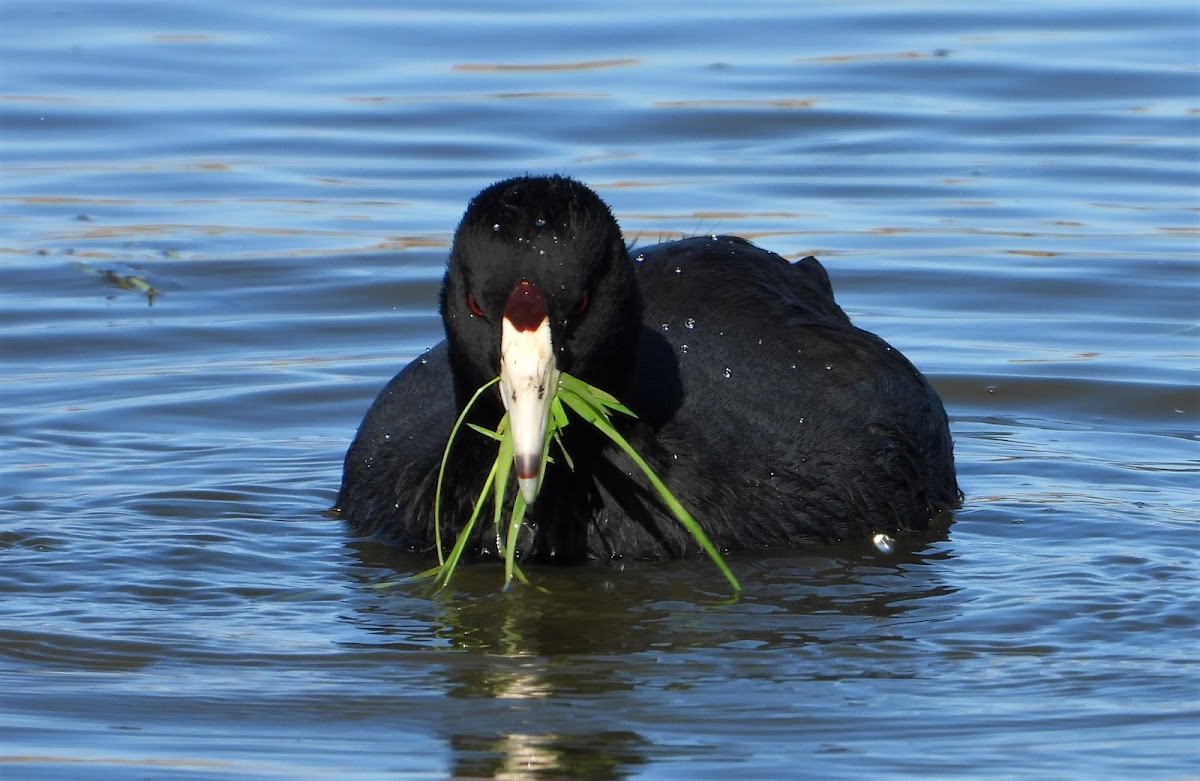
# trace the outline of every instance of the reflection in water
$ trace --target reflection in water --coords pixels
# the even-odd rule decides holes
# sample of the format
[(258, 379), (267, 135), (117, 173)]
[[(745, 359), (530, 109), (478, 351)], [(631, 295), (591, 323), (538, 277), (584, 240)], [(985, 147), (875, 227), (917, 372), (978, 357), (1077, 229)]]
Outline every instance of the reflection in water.
[[(560, 694), (560, 690), (544, 659), (513, 647), (512, 651), (491, 657), (483, 670), (464, 667), (449, 683), (448, 695), (469, 700), (490, 699), (509, 706), (502, 709), (498, 725), (494, 718), (455, 724), (447, 740), (453, 752), (453, 777), (508, 779), (569, 778), (616, 779), (625, 777), (629, 768), (647, 762), (644, 750), (650, 743), (632, 731), (569, 731), (569, 723), (552, 731), (539, 730), (540, 721), (529, 719), (528, 714)], [(508, 625), (502, 642), (507, 645), (520, 638), (516, 628)]]
[(498, 780), (580, 778), (601, 780), (625, 778), (634, 766), (645, 764), (647, 760), (643, 750), (649, 743), (633, 732), (601, 732), (587, 735), (533, 735), (519, 733), (487, 736), (456, 734), (450, 740), (454, 761), (451, 776), (457, 778), (489, 778)]
[(653, 714), (597, 714), (620, 693), (690, 690), (701, 706), (712, 667), (733, 650), (745, 653), (748, 666), (771, 666), (775, 652), (804, 667), (810, 680), (913, 676), (917, 668), (890, 663), (897, 644), (914, 642), (922, 624), (909, 614), (941, 605), (957, 590), (943, 581), (944, 567), (931, 565), (951, 558), (944, 528), (935, 539), (898, 538), (892, 555), (883, 555), (868, 542), (838, 548), (733, 557), (731, 562), (746, 585), (746, 595), (735, 604), (721, 604), (723, 583), (702, 562), (538, 568), (529, 574), (545, 591), (524, 587), (498, 592), (497, 565), (480, 564), (461, 568), (451, 591), (432, 593), (419, 583), (375, 588), (419, 569), (421, 563), (375, 543), (354, 543), (363, 591), (350, 622), (381, 637), (383, 645), (408, 651), (444, 649), (445, 696), (467, 706), (439, 723), (451, 752), (454, 776), (502, 779), (571, 778), (621, 778), (670, 749), (634, 729), (610, 730), (614, 718), (625, 728), (653, 721)]

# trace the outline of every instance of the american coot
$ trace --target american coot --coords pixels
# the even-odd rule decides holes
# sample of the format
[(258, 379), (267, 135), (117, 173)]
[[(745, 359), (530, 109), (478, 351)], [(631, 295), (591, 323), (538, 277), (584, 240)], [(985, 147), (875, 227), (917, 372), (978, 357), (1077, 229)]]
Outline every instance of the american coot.
[[(697, 237), (629, 250), (607, 205), (592, 190), (569, 178), (524, 176), (495, 183), (473, 198), (455, 234), (440, 303), (447, 338), (394, 377), (375, 400), (346, 456), (338, 506), (352, 528), (424, 554), (434, 553), (433, 506), (438, 469), (451, 426), (470, 397), (505, 366), (503, 383), (484, 393), (468, 420), (493, 429), (505, 411), (502, 394), (512, 403), (519, 487), (533, 500), (517, 548), (524, 560), (657, 559), (693, 555), (699, 550), (628, 458), (587, 424), (577, 420), (563, 431), (573, 470), (558, 456), (537, 485), (536, 465), (548, 402), (559, 370), (612, 393), (639, 417), (613, 416), (614, 422), (722, 550), (753, 549), (863, 538), (874, 533), (924, 529), (934, 515), (960, 504), (947, 417), (938, 395), (908, 360), (880, 338), (854, 326), (834, 300), (827, 273), (814, 257), (791, 263), (736, 236)], [(495, 457), (495, 443), (464, 427), (453, 446), (446, 471), (441, 520), (444, 541), (457, 538)], [(471, 556), (494, 554), (495, 532), (480, 525)]]

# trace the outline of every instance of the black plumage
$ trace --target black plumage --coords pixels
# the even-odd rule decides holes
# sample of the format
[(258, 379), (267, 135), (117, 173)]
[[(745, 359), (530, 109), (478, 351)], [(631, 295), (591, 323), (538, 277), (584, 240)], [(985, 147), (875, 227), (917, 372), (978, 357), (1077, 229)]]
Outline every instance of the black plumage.
[[(433, 497), (439, 463), (452, 425), (466, 399), (497, 373), (503, 304), (516, 283), (529, 278), (545, 293), (558, 367), (615, 395), (639, 415), (612, 419), (722, 550), (757, 549), (867, 537), (874, 533), (924, 529), (934, 515), (960, 504), (947, 417), (937, 393), (907, 359), (880, 338), (855, 327), (834, 300), (828, 276), (815, 257), (791, 263), (736, 236), (699, 237), (628, 250), (608, 207), (592, 191), (569, 178), (517, 177), (492, 185), (472, 200), (455, 235), (440, 304), (448, 339), (405, 368), (384, 388), (367, 414), (347, 455), (338, 506), (352, 527), (421, 553), (433, 553)], [(586, 424), (576, 421), (563, 432), (575, 469), (556, 458), (526, 519), (519, 547), (523, 559), (672, 558), (699, 552), (628, 458)], [(443, 498), (442, 539), (456, 539), (495, 456), (495, 445), (465, 428), (451, 452)], [(470, 419), (492, 429), (504, 413), (497, 393), (486, 391)], [(481, 523), (471, 554), (485, 554), (494, 547), (495, 532)]]

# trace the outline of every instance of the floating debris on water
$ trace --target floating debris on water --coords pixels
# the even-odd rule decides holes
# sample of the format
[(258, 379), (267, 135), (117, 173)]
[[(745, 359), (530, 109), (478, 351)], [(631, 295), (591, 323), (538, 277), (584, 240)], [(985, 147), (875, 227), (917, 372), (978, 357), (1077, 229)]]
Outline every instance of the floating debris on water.
[(162, 292), (153, 286), (141, 276), (133, 273), (122, 273), (118, 270), (95, 268), (79, 262), (73, 262), (74, 267), (85, 273), (101, 277), (106, 282), (122, 290), (140, 293), (146, 296), (148, 304), (152, 306), (156, 297)]

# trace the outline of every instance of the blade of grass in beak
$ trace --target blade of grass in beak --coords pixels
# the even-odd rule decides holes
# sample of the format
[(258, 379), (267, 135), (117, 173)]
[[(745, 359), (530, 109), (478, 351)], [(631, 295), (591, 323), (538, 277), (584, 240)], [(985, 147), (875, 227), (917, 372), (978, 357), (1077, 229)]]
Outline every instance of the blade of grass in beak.
[(466, 425), (473, 430), (495, 441), (500, 442), (502, 439), (502, 435), (495, 431), (473, 423), (467, 423)]
[(497, 477), (494, 482), (493, 513), (493, 520), (496, 536), (497, 554), (506, 548), (501, 532), (502, 528), (501, 519), (503, 508), (503, 501), (508, 485), (509, 475), (514, 465), (514, 441), (510, 429), (507, 412), (496, 429), (500, 444), (493, 468)]
[(441, 537), (441, 514), (440, 510), (442, 490), (445, 471), (451, 448), (464, 421), (470, 410), (486, 389), (499, 381), (499, 376), (483, 385), (473, 394), (456, 421), (449, 435), (440, 465), (435, 492), (434, 515), (433, 519), (435, 536), (435, 545), (440, 566), (445, 566), (445, 561)]
[(568, 425), (569, 421), (561, 401), (556, 394), (551, 403), (551, 416), (546, 449), (549, 450), (549, 443), (551, 439), (556, 442), (567, 466), (570, 470), (574, 471), (573, 461), (567, 451), (560, 432)]
[[(503, 549), (505, 561), (504, 589), (508, 588), (514, 578), (524, 584), (530, 583), (515, 562), (515, 551), (520, 529), (528, 507), (520, 491), (516, 492), (507, 532), (501, 533), (501, 514), (513, 463), (514, 444), (506, 413), (494, 432), (471, 423), (466, 425), (499, 443), (498, 453), (469, 518), (448, 557), (443, 555), (440, 532), (440, 500), (445, 471), (451, 446), (469, 410), (487, 388), (497, 382), (497, 378), (490, 381), (476, 391), (453, 427), (440, 466), (435, 498), (435, 538), (440, 565), (418, 576), (435, 575), (440, 589), (447, 586), (461, 558), (487, 497), (491, 491), (498, 552)], [(574, 468), (559, 432), (569, 424), (564, 404), (610, 439), (637, 464), (678, 522), (689, 532), (730, 583), (737, 595), (741, 593), (741, 586), (701, 527), (669, 490), (649, 465), (611, 423), (609, 413), (615, 411), (634, 417), (634, 413), (610, 394), (562, 372), (552, 402), (539, 473), (539, 482), (543, 476), (549, 459), (549, 444), (552, 439), (557, 441), (569, 468)]]
[[(639, 467), (679, 522), (693, 537), (726, 578), (737, 594), (741, 592), (741, 586), (701, 527), (690, 514), (666, 487), (646, 462), (612, 425), (603, 409), (605, 405), (587, 395), (578, 393), (573, 383), (563, 386), (560, 376), (560, 396), (564, 403), (620, 447)], [(586, 391), (596, 390), (587, 385)], [(575, 380), (579, 385), (583, 385), (582, 381)]]
[(455, 545), (447, 559), (439, 568), (442, 573), (438, 575), (441, 582), (438, 590), (447, 586), (453, 573), (461, 558), (462, 554), (471, 535), (472, 530), (480, 514), (485, 500), (496, 478), (498, 461), (492, 467), (473, 509), (472, 513), (459, 535)]
[(527, 505), (522, 494), (518, 491), (515, 498), (507, 535), (507, 542), (504, 553), (505, 567), (504, 590), (509, 587), (514, 576), (515, 566), (515, 549), (520, 527), (527, 509)]
[(606, 391), (586, 383), (572, 375), (560, 372), (560, 387), (574, 393), (582, 398), (588, 399), (590, 403), (598, 409), (612, 409), (632, 417), (637, 417), (637, 415)]

